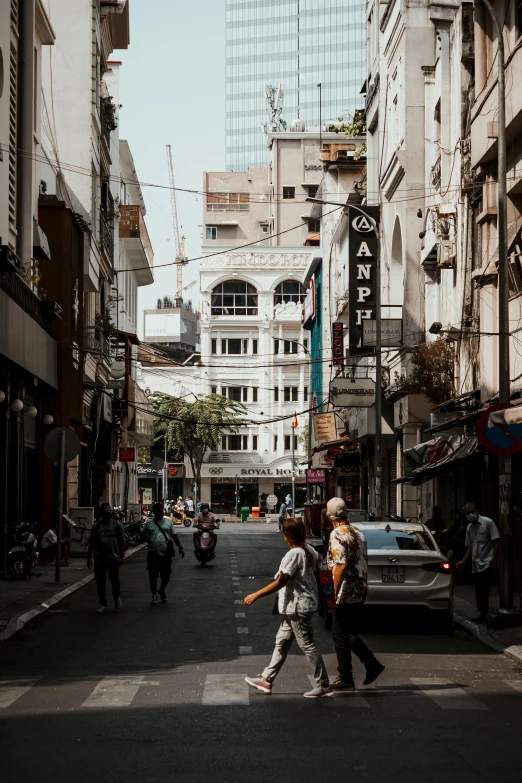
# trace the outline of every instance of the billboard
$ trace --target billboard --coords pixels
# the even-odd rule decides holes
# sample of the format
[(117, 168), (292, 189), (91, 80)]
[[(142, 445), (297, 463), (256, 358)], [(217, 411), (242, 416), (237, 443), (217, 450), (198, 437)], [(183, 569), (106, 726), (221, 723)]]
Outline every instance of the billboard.
[(191, 311), (180, 309), (174, 309), (170, 310), (165, 310), (145, 311), (144, 318), (144, 338), (146, 342), (182, 343), (191, 346), (195, 347), (196, 337), (196, 321), (195, 314)]

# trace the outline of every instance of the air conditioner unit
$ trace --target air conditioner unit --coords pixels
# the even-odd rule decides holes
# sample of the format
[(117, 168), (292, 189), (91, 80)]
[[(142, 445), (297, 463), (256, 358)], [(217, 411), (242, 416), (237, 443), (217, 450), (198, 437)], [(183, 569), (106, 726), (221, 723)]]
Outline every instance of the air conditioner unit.
[(456, 256), (456, 245), (454, 241), (447, 239), (439, 240), (438, 247), (437, 264), (438, 268), (455, 268), (456, 264), (455, 258)]

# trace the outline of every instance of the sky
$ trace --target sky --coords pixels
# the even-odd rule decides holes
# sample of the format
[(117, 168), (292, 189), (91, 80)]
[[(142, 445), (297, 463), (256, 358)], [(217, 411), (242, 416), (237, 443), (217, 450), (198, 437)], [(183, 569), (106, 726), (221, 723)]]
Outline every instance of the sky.
[[(175, 249), (167, 163), (166, 144), (171, 143), (176, 187), (202, 189), (203, 171), (223, 171), (225, 166), (225, 0), (136, 0), (130, 0), (130, 45), (128, 50), (114, 52), (112, 58), (122, 60), (121, 83), (120, 136), (129, 142), (140, 182), (161, 185), (168, 188), (142, 187), (146, 205), (146, 222), (153, 249), (155, 265), (173, 262)], [(178, 219), (186, 238), (185, 255), (191, 258), (201, 255), (202, 196), (177, 192)], [(139, 288), (139, 310), (154, 308), (158, 297), (174, 296), (176, 287), (176, 270), (174, 266), (155, 270), (155, 284)], [(194, 280), (198, 283), (184, 293), (185, 300), (192, 299), (196, 306), (199, 302), (199, 263), (194, 261), (183, 268), (183, 286)], [(138, 333), (142, 337), (143, 317), (141, 313)]]

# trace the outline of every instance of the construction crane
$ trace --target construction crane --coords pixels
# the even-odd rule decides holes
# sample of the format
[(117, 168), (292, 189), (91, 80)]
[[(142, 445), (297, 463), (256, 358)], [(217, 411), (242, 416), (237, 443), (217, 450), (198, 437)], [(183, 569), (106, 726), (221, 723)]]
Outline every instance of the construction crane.
[(175, 184), (172, 157), (171, 144), (166, 144), (169, 173), (169, 177), (171, 197), (171, 202), (173, 226), (174, 230), (176, 259), (175, 261), (176, 269), (176, 297), (182, 297), (183, 286), (182, 277), (182, 272), (183, 266), (187, 261), (184, 256), (184, 248), (185, 238), (182, 234), (180, 238), (177, 208)]

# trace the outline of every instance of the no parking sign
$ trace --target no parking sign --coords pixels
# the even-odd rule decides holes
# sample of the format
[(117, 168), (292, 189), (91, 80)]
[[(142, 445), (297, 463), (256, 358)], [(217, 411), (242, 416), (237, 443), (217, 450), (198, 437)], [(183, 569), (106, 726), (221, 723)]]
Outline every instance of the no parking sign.
[(522, 449), (522, 423), (509, 423), (502, 420), (503, 417), (495, 417), (496, 421), (494, 422), (489, 419), (492, 413), (514, 407), (509, 403), (498, 403), (489, 407), (482, 415), (477, 424), (477, 435), (482, 446), (491, 453), (501, 456), (508, 457), (513, 455)]

